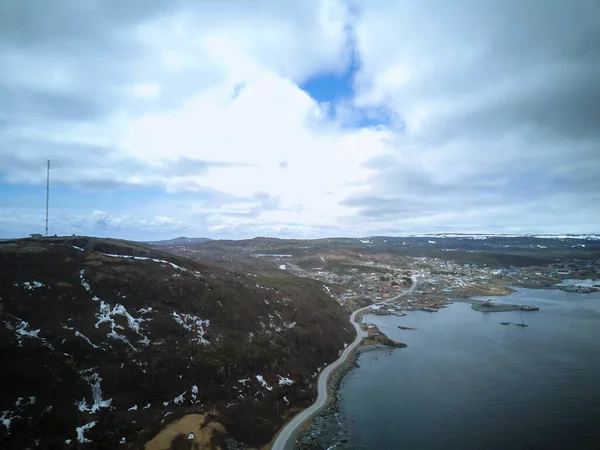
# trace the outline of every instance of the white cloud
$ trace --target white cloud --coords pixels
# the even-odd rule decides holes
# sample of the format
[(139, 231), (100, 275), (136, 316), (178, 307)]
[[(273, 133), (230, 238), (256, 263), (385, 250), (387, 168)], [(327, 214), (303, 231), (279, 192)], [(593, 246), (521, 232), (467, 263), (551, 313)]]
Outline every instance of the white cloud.
[[(24, 13), (41, 26), (16, 30), (1, 26), (3, 72), (0, 76), (0, 98), (6, 106), (0, 116), (0, 183), (43, 185), (45, 158), (52, 159), (54, 185), (98, 189), (155, 189), (184, 198), (182, 208), (152, 197), (126, 208), (88, 205), (56, 210), (65, 232), (148, 233), (210, 233), (234, 236), (274, 233), (282, 235), (376, 234), (379, 230), (436, 231), (449, 227), (461, 231), (484, 231), (492, 227), (532, 227), (542, 232), (549, 221), (556, 226), (595, 226), (597, 215), (580, 212), (583, 205), (596, 201), (600, 190), (591, 162), (597, 162), (599, 104), (597, 48), (586, 44), (598, 35), (591, 8), (584, 0), (570, 8), (561, 3), (493, 1), (475, 3), (369, 1), (351, 5), (341, 0), (290, 2), (231, 2), (131, 3), (129, 10), (106, 4), (65, 4), (50, 12), (65, 20), (48, 23), (41, 20), (49, 10), (21, 10), (18, 2), (2, 7), (8, 20)], [(336, 105), (319, 104), (298, 86), (309, 77), (346, 71), (353, 47), (358, 68), (355, 81), (356, 95)], [(361, 116), (394, 119), (391, 127), (359, 127)], [(531, 214), (534, 205), (560, 216), (554, 205), (560, 203), (569, 210), (558, 221), (540, 212)], [(41, 212), (10, 206), (13, 217), (38, 218)], [(4, 221), (14, 229), (15, 219)]]

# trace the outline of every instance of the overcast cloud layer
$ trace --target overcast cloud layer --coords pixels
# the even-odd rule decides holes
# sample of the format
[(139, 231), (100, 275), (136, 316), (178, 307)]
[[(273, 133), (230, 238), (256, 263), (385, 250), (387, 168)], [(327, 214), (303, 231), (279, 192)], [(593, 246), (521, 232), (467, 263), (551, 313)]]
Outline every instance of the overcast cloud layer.
[[(132, 0), (126, 2), (2, 0), (0, 10), (0, 238), (43, 231), (45, 210), (45, 160), (52, 159), (51, 233), (101, 235), (139, 239), (167, 238), (179, 235), (237, 238), (259, 235), (305, 237), (446, 232), (600, 232), (600, 3), (594, 0), (462, 1), (350, 1)], [(325, 104), (317, 89), (301, 89), (307, 81), (325, 91), (333, 79), (348, 84), (350, 94)]]

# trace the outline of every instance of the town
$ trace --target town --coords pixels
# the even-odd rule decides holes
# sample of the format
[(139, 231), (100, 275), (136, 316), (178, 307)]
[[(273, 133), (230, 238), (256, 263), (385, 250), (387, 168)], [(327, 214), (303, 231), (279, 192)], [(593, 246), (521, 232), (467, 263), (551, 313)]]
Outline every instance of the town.
[[(588, 293), (600, 290), (600, 259), (594, 261), (573, 259), (565, 262), (557, 261), (544, 266), (506, 267), (497, 268), (471, 263), (459, 263), (432, 257), (405, 257), (395, 263), (386, 255), (374, 254), (367, 258), (363, 255), (340, 255), (330, 253), (317, 256), (320, 266), (312, 267), (302, 260), (296, 262), (291, 255), (275, 255), (261, 254), (263, 258), (273, 259), (281, 270), (288, 270), (297, 275), (316, 279), (324, 283), (330, 294), (349, 311), (393, 297), (409, 285), (411, 275), (417, 276), (419, 281), (418, 289), (409, 295), (397, 301), (373, 306), (371, 313), (381, 315), (393, 314), (402, 315), (404, 310), (419, 309), (430, 312), (436, 311), (450, 301), (465, 299), (475, 296), (500, 296), (510, 294), (515, 287), (546, 289), (560, 289), (573, 292)], [(492, 306), (482, 302), (482, 308)]]

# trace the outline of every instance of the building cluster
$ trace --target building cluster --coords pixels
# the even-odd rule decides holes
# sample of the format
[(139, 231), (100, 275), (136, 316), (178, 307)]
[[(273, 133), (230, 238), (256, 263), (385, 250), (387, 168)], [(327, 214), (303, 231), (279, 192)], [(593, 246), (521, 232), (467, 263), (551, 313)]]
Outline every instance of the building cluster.
[[(343, 305), (349, 300), (361, 299), (370, 302), (376, 302), (394, 295), (411, 283), (409, 277), (414, 274), (419, 278), (418, 290), (407, 299), (409, 304), (424, 295), (437, 298), (444, 297), (448, 298), (458, 295), (468, 295), (482, 286), (489, 287), (513, 286), (535, 288), (557, 288), (579, 292), (591, 292), (600, 289), (600, 264), (600, 260), (571, 260), (567, 262), (557, 261), (546, 266), (514, 267), (492, 267), (470, 263), (461, 263), (428, 257), (416, 257), (400, 267), (385, 263), (379, 263), (375, 254), (373, 261), (361, 262), (360, 268), (353, 268), (346, 270), (328, 271), (320, 269), (307, 272), (311, 276), (335, 288), (337, 300)], [(571, 283), (569, 279), (576, 279)]]

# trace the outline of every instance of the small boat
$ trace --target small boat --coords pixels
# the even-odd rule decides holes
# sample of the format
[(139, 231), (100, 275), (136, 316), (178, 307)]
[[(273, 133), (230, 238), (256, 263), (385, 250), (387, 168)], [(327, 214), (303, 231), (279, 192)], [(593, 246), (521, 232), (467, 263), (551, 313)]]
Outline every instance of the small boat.
[(510, 322), (501, 322), (502, 325), (509, 325), (512, 323)]
[(526, 324), (522, 323), (520, 324), (515, 324), (516, 326), (523, 327), (528, 327), (528, 325)]

